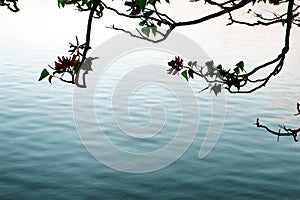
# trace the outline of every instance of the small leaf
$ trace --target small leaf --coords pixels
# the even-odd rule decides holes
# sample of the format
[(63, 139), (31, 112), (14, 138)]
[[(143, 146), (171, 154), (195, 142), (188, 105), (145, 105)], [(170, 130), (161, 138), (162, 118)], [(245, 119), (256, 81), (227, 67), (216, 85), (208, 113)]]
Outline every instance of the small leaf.
[(154, 36), (156, 36), (157, 31), (157, 27), (156, 26), (152, 26), (151, 29)]
[(150, 27), (145, 27), (141, 29), (142, 32), (148, 37), (149, 37), (150, 31)]
[(82, 0), (82, 2), (81, 6), (84, 6), (87, 2), (87, 0)]
[(211, 91), (209, 92), (213, 91), (216, 96), (220, 93), (221, 93), (221, 88), (222, 90), (221, 84), (213, 84), (215, 85), (211, 87)]
[(86, 3), (87, 6), (90, 10), (92, 8), (93, 4), (93, 3), (94, 2), (90, 1)]
[(186, 70), (182, 72), (181, 74), (188, 82), (188, 79), (187, 70)]
[[(82, 70), (87, 71), (93, 71), (92, 66), (92, 62), (93, 58), (92, 57), (88, 57), (84, 62), (81, 67)], [(80, 68), (80, 64), (79, 64), (75, 67), (73, 68), (76, 69), (75, 74), (77, 74), (77, 72), (78, 72)]]
[(190, 61), (188, 62), (188, 66), (192, 67), (192, 63), (194, 62)]
[(62, 6), (63, 8), (65, 6), (68, 1), (69, 0), (58, 0), (58, 7)]
[(154, 6), (157, 0), (148, 0), (148, 4), (150, 4)]
[(144, 20), (140, 22), (139, 25), (140, 26), (144, 26), (146, 22), (145, 20)]
[(219, 71), (223, 70), (222, 65), (218, 65), (217, 68)]
[(208, 67), (213, 67), (214, 63), (213, 64), (213, 60), (211, 61), (209, 61), (204, 64)]
[(241, 70), (237, 67), (235, 68), (234, 69), (235, 74), (239, 75), (240, 71)]
[(244, 71), (244, 63), (245, 62), (241, 61), (235, 65), (240, 69), (242, 70), (240, 71)]
[(47, 69), (44, 69), (41, 73), (40, 77), (38, 81), (40, 81), (47, 77), (49, 75), (49, 71), (48, 73)]
[(212, 66), (208, 65), (207, 64), (207, 69), (209, 74), (213, 73), (214, 69)]
[(136, 0), (136, 5), (142, 10), (144, 10), (146, 6), (146, 0)]
[(191, 65), (196, 67), (197, 65), (197, 61), (195, 61), (192, 63), (193, 64)]

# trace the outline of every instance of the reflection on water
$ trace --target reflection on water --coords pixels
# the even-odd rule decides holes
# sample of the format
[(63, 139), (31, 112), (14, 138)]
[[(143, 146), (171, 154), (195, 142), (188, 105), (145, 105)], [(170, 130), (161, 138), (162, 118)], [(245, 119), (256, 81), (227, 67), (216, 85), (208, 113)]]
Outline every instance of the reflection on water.
[[(288, 59), (285, 71), (269, 83), (267, 87), (251, 95), (226, 95), (226, 117), (223, 131), (219, 141), (211, 153), (204, 159), (198, 159), (198, 152), (211, 119), (210, 97), (207, 91), (197, 94), (200, 102), (201, 119), (197, 136), (188, 151), (178, 160), (166, 168), (152, 173), (140, 174), (128, 174), (113, 170), (100, 163), (90, 155), (81, 143), (77, 134), (73, 118), (72, 102), (73, 94), (73, 86), (57, 82), (51, 86), (47, 82), (37, 83), (38, 76), (42, 68), (52, 61), (55, 53), (61, 51), (61, 46), (51, 45), (51, 41), (47, 41), (51, 47), (35, 45), (30, 46), (24, 37), (24, 43), (18, 43), (13, 48), (14, 36), (5, 40), (1, 37), (0, 41), (7, 49), (1, 48), (0, 53), (0, 142), (0, 199), (38, 199), (42, 198), (57, 199), (197, 199), (272, 199), (276, 198), (295, 199), (299, 196), (300, 179), (297, 175), (300, 162), (300, 146), (290, 138), (282, 138), (278, 144), (275, 137), (257, 128), (253, 125), (257, 116), (266, 124), (277, 129), (277, 124), (285, 124), (292, 127), (299, 127), (299, 117), (294, 117), (296, 102), (300, 101), (299, 91), (300, 85), (297, 68), (299, 51), (294, 51)], [(160, 98), (147, 99), (143, 93), (136, 93), (131, 105), (137, 102), (157, 103)], [(133, 116), (134, 121), (143, 125), (147, 123), (147, 115), (143, 115), (143, 106)], [(111, 91), (102, 88), (101, 95), (104, 100)], [(114, 134), (118, 131), (113, 127), (106, 123), (106, 129)], [(170, 130), (177, 128), (176, 116), (174, 116), (175, 123), (170, 126)], [(154, 148), (156, 144), (148, 143), (146, 148)], [(107, 108), (102, 107), (98, 111), (105, 114)], [(129, 149), (135, 144), (123, 144)], [(238, 56), (239, 51), (234, 52), (234, 45), (232, 54)], [(152, 91), (158, 88), (148, 88), (148, 93)], [(251, 36), (247, 44), (252, 45)]]

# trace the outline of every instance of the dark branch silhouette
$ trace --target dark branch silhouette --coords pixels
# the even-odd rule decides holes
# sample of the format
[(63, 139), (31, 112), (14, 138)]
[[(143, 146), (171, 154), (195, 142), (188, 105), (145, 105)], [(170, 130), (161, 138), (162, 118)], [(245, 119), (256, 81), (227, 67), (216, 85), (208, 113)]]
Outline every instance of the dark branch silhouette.
[[(259, 119), (258, 117), (257, 120), (255, 124), (253, 124), (260, 128), (264, 128), (266, 130), (270, 133), (278, 136), (277, 140), (279, 143), (279, 137), (284, 136), (291, 136), (293, 137), (295, 142), (299, 142), (298, 141), (297, 137), (299, 132), (300, 132), (300, 128), (296, 129), (287, 128), (286, 126), (278, 126), (281, 128), (277, 131), (274, 131), (267, 127), (267, 126), (260, 124)], [(300, 114), (300, 103), (297, 103), (297, 109), (298, 113), (293, 116), (296, 116)], [(285, 131), (286, 132), (281, 132), (281, 130)]]
[[(264, 128), (266, 130), (270, 133), (278, 136), (277, 139), (278, 143), (279, 141), (279, 137), (284, 136), (292, 136), (295, 142), (299, 142), (298, 141), (297, 137), (299, 132), (300, 132), (300, 128), (298, 129), (291, 129), (284, 126), (278, 126), (281, 128), (277, 131), (274, 131), (267, 127), (267, 126), (260, 124), (259, 119), (258, 117), (256, 123), (253, 124), (260, 128)], [(281, 132), (281, 130), (283, 130), (286, 132)]]

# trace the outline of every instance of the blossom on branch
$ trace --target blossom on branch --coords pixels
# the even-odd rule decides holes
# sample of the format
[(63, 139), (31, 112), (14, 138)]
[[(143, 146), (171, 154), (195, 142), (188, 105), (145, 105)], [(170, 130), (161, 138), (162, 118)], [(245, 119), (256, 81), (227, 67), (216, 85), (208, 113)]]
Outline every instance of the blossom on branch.
[(69, 70), (74, 67), (78, 65), (80, 62), (79, 56), (74, 54), (72, 57), (68, 57), (62, 56), (63, 57), (58, 57), (58, 61), (55, 61), (55, 69), (59, 71), (64, 71), (62, 72)]
[(182, 59), (178, 56), (174, 58), (176, 59), (169, 62), (168, 63), (169, 67), (170, 66), (177, 71), (180, 71), (182, 69), (183, 65), (183, 59)]

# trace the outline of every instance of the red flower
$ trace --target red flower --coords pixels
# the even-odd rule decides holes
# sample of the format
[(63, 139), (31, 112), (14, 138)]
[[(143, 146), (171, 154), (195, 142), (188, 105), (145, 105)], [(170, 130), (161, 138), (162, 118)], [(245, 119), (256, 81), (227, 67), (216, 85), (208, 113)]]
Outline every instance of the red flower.
[(58, 57), (58, 62), (55, 61), (55, 69), (58, 70), (62, 71), (66, 71), (66, 70), (71, 68), (74, 67), (79, 64), (80, 60), (79, 61), (79, 57), (78, 55), (74, 55), (71, 57)]
[(168, 61), (168, 65), (172, 67), (174, 69), (178, 71), (180, 71), (183, 66), (183, 61), (179, 56), (174, 58), (176, 59), (169, 62)]

